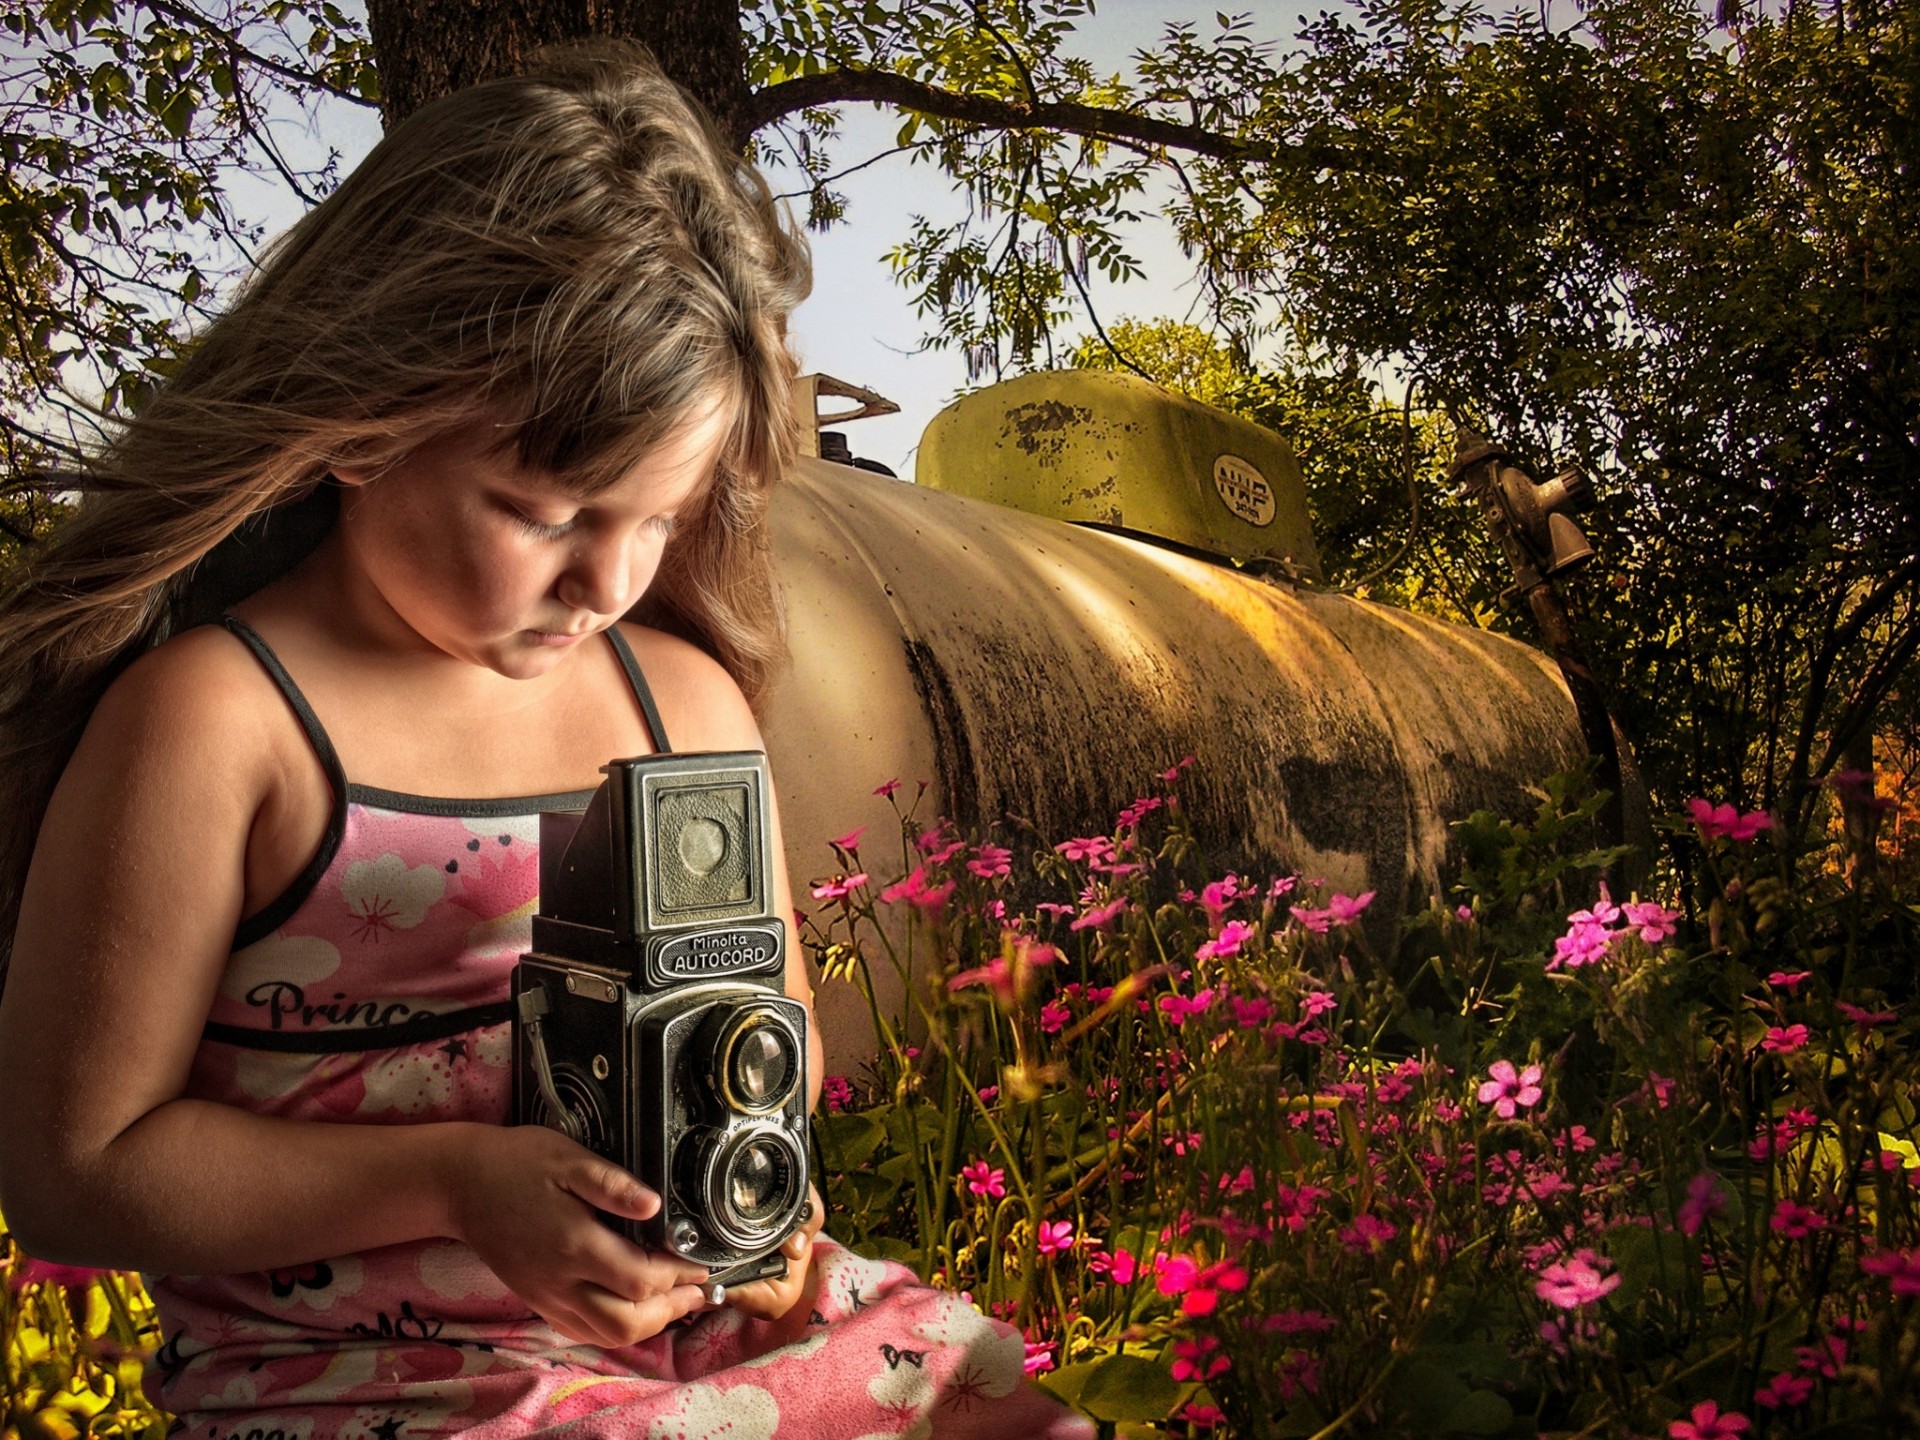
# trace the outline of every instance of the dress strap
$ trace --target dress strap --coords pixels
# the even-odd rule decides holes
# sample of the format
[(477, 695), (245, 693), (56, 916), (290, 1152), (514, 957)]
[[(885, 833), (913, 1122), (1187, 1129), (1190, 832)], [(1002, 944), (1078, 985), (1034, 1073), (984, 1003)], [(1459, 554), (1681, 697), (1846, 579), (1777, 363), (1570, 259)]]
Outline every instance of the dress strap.
[(333, 792), (333, 806), (326, 835), (308, 865), (280, 896), (256, 914), (243, 918), (238, 927), (231, 948), (240, 950), (271, 934), (289, 918), (314, 888), (332, 861), (344, 837), (349, 788), (340, 760), (321, 722), (277, 656), (252, 627), (235, 615), (222, 615), (221, 624), (246, 645), (281, 692), (299, 722), (324, 771)]
[(280, 690), (299, 721), (309, 741), (320, 760), (337, 795), (344, 795), (346, 788), (344, 773), (329, 737), (310, 704), (280, 660), (263, 639), (248, 623), (231, 613), (221, 616), (221, 623), (250, 649)]
[(656, 752), (662, 754), (671, 753), (671, 747), (649, 686), (628, 643), (616, 624), (605, 632), (611, 642), (640, 707)]

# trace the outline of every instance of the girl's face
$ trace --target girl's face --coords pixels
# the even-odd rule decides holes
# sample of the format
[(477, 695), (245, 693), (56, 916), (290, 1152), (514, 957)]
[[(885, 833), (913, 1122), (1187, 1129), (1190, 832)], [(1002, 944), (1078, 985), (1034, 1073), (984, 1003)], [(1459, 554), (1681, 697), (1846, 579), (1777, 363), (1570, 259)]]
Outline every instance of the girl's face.
[(432, 648), (514, 679), (544, 675), (586, 637), (609, 628), (640, 599), (653, 577), (679, 515), (698, 502), (715, 473), (731, 416), (718, 404), (670, 435), (617, 482), (589, 497), (573, 494), (497, 450), (498, 434), (484, 427), (439, 438), (377, 473), (348, 469), (335, 472), (351, 489), (343, 498), (338, 533), (350, 575), (377, 596), (377, 606)]

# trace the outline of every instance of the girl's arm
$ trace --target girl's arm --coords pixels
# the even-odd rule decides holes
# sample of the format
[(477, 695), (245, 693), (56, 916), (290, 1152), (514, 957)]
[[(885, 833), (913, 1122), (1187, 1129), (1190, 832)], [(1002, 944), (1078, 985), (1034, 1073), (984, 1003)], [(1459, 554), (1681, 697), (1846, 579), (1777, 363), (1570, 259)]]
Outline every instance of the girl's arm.
[(627, 1343), (700, 1305), (701, 1268), (642, 1251), (594, 1220), (592, 1206), (644, 1219), (659, 1202), (631, 1177), (549, 1130), (462, 1124), (382, 1126), (284, 1120), (183, 1097), (193, 1057), (244, 908), (248, 847), (280, 821), (276, 806), (317, 767), (282, 744), (286, 718), (244, 653), (212, 633), (186, 635), (137, 662), (105, 695), (51, 801), (28, 876), (0, 1020), (0, 1209), (27, 1250), (56, 1261), (167, 1273), (227, 1273), (277, 1268), (441, 1234), (468, 1240), (509, 1286), (568, 1335), (595, 1343)]

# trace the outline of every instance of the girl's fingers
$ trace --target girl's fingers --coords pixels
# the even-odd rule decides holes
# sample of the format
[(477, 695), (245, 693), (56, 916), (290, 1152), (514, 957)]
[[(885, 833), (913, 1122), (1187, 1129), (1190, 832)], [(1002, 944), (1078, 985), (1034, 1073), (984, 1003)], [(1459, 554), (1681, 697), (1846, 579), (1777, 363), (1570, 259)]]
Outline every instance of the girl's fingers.
[(587, 1157), (569, 1169), (559, 1180), (563, 1188), (594, 1208), (634, 1220), (646, 1220), (658, 1213), (661, 1203), (659, 1195), (619, 1167), (598, 1157)]
[(605, 1291), (628, 1302), (638, 1303), (682, 1286), (703, 1287), (709, 1274), (705, 1266), (635, 1244), (596, 1219), (583, 1219), (581, 1242), (568, 1261), (567, 1269), (583, 1285)]
[(696, 1285), (682, 1285), (635, 1302), (594, 1285), (581, 1285), (575, 1292), (576, 1305), (581, 1315), (601, 1338), (588, 1342), (607, 1348), (615, 1348), (649, 1338), (676, 1321), (706, 1308), (705, 1293)]

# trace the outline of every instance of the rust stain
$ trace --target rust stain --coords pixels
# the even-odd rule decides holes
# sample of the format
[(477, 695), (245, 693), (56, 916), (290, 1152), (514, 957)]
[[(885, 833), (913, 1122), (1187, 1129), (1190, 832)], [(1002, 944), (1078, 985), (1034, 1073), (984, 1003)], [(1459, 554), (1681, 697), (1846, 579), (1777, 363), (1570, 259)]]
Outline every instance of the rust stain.
[(1073, 432), (1087, 425), (1092, 419), (1092, 413), (1087, 407), (1070, 405), (1055, 399), (1013, 407), (1007, 412), (1006, 423), (1011, 438), (1022, 451), (1045, 464), (1056, 463)]

